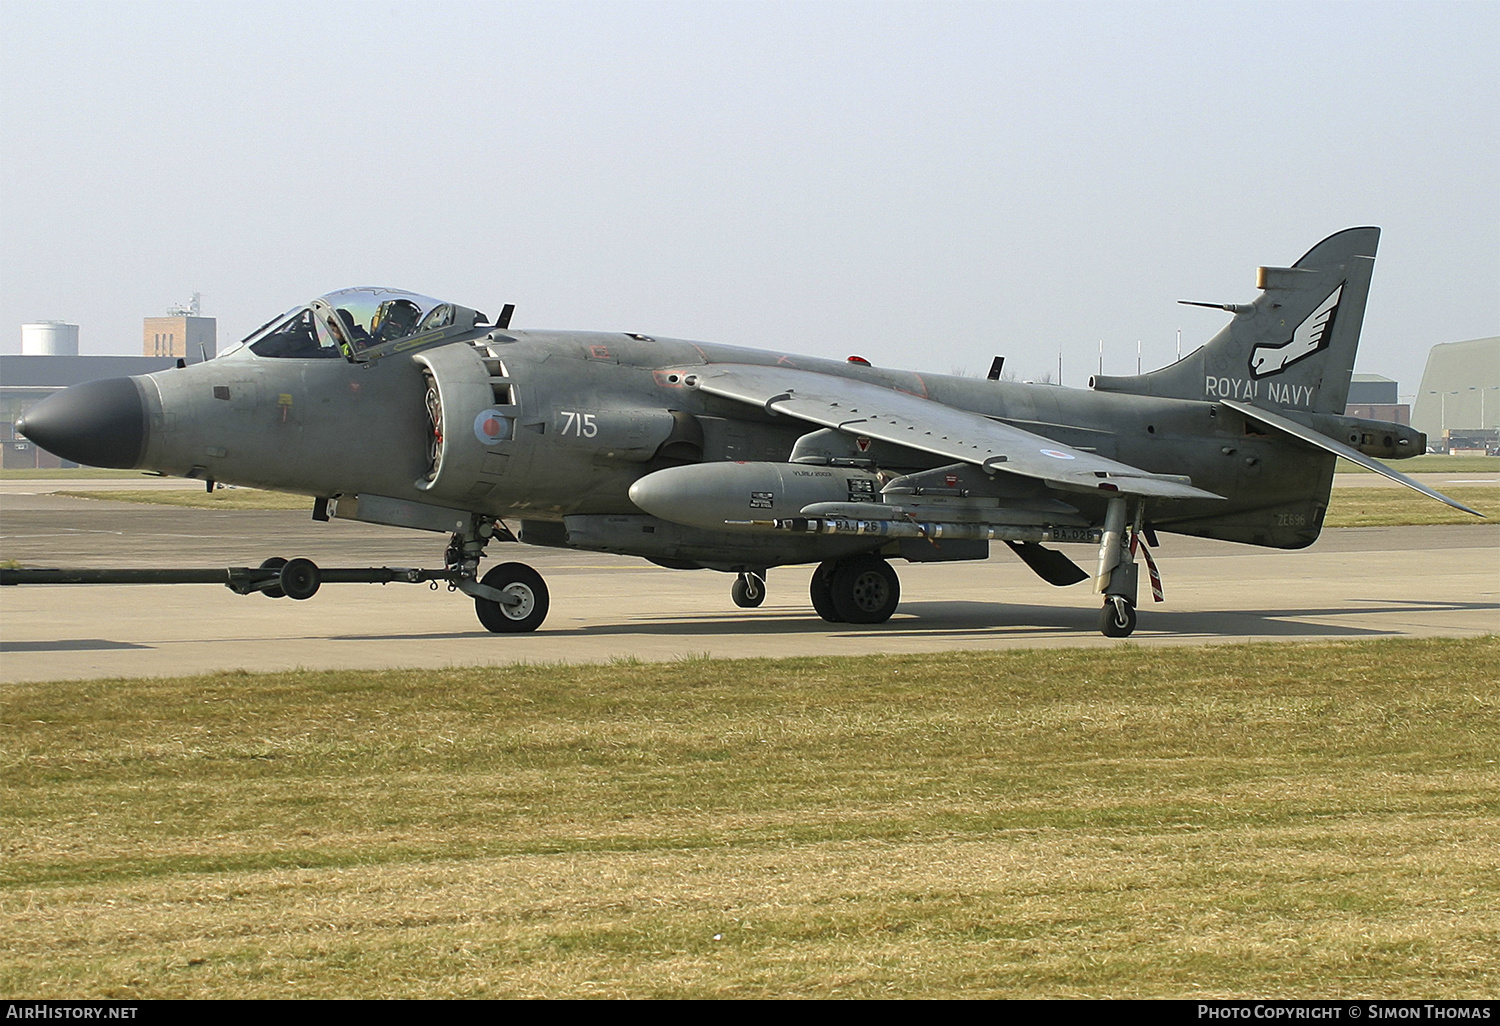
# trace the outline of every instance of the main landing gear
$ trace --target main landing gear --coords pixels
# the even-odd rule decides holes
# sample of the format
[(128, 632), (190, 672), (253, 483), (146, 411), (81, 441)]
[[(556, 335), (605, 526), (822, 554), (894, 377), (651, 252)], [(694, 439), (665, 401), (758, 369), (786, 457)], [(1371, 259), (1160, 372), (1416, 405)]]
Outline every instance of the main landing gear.
[(830, 623), (875, 624), (887, 621), (899, 604), (900, 586), (896, 572), (884, 558), (871, 554), (864, 554), (835, 561), (824, 561), (813, 573), (810, 584), (810, 595), (813, 606), (821, 618)]

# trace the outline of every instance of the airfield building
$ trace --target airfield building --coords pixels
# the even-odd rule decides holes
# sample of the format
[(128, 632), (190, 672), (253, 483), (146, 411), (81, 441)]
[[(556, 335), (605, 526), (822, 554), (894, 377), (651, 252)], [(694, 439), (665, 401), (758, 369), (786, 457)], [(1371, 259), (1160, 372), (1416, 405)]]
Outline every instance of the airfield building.
[(1445, 451), (1492, 451), (1500, 441), (1497, 430), (1500, 425), (1500, 336), (1435, 345), (1430, 351), (1412, 414), (1412, 426), (1427, 433), (1430, 448)]
[(3, 448), (3, 468), (54, 468), (62, 465), (58, 458), (15, 434), (14, 423), (27, 408), (49, 395), (71, 385), (98, 379), (145, 374), (167, 369), (175, 365), (175, 359), (146, 357), (79, 355), (40, 355), (28, 353), (0, 356), (0, 444)]
[(142, 352), (143, 356), (183, 358), (193, 364), (204, 358), (211, 359), (216, 355), (216, 319), (212, 318), (179, 315), (144, 318)]
[(1398, 382), (1377, 374), (1354, 374), (1347, 399), (1346, 415), (1407, 425), (1411, 425), (1411, 409), (1409, 405), (1400, 403), (1397, 394)]
[(216, 319), (200, 316), (198, 294), (187, 307), (171, 309), (167, 316), (144, 318), (142, 356), (79, 355), (79, 326), (59, 321), (41, 321), (22, 325), (22, 354), (0, 356), (0, 465), (6, 468), (54, 468), (62, 465), (58, 458), (15, 434), (14, 423), (26, 409), (46, 396), (70, 386), (92, 380), (145, 374), (170, 368), (180, 359), (193, 363), (216, 355)]

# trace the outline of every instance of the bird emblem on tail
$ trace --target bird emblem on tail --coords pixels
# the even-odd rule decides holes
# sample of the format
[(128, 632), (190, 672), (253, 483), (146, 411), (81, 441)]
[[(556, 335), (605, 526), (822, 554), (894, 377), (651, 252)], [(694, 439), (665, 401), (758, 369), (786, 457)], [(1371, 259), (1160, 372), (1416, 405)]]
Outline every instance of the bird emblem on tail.
[(1254, 379), (1280, 373), (1289, 366), (1322, 350), (1329, 344), (1344, 283), (1341, 283), (1310, 315), (1299, 324), (1288, 341), (1279, 345), (1261, 345), (1253, 348), (1249, 361), (1249, 368)]

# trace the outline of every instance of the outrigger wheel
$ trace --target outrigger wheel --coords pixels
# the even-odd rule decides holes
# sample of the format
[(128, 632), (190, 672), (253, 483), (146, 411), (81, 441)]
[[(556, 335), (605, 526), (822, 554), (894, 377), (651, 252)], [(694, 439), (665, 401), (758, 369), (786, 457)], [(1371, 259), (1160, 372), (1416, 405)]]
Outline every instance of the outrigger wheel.
[(540, 574), (525, 564), (512, 562), (498, 565), (487, 572), (480, 583), (503, 593), (507, 601), (499, 602), (476, 596), (474, 600), (476, 613), (481, 623), (487, 630), (497, 633), (522, 633), (536, 630), (546, 617), (549, 607), (548, 590)]
[(1134, 606), (1125, 596), (1109, 595), (1105, 599), (1100, 615), (1100, 629), (1103, 636), (1121, 638), (1131, 636), (1137, 624), (1137, 614)]
[(760, 606), (766, 597), (766, 588), (764, 574), (752, 571), (739, 574), (731, 588), (731, 596), (736, 605), (743, 608), (752, 608)]

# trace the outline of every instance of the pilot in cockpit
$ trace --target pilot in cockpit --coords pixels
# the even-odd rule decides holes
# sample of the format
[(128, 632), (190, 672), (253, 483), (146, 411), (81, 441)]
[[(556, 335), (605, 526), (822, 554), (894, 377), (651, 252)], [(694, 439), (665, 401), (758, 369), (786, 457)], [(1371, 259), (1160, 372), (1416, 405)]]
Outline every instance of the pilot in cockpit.
[(362, 349), (369, 345), (369, 335), (360, 326), (348, 309), (340, 307), (334, 311), (334, 316), (328, 319), (329, 329), (341, 347), (351, 345), (357, 349)]
[(407, 337), (414, 332), (421, 317), (421, 309), (412, 301), (405, 299), (392, 299), (380, 304), (372, 325), (373, 345)]
[(388, 346), (421, 337), (433, 342), (453, 329), (466, 330), (476, 322), (469, 318), (460, 328), (457, 311), (461, 309), (428, 297), (382, 288), (349, 288), (330, 293), (305, 306), (287, 312), (254, 332), (242, 344), (259, 356), (283, 358), (340, 357), (360, 361), (376, 356)]

